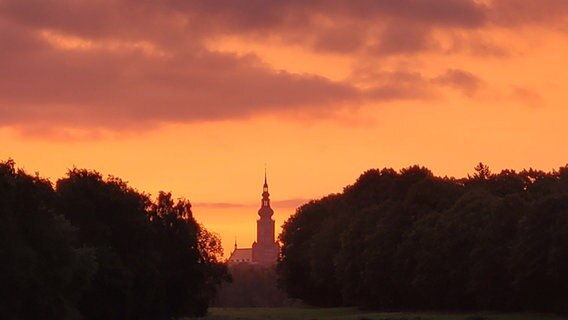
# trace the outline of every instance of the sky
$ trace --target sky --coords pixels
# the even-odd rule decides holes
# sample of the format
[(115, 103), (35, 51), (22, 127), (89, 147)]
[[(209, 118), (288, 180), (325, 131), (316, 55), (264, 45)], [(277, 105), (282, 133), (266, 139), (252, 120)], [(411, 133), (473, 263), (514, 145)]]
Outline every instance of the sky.
[(120, 177), (139, 190), (156, 195), (159, 190), (171, 191), (175, 197), (191, 200), (194, 216), (210, 230), (219, 234), (228, 255), (236, 238), (240, 247), (249, 247), (253, 240), (266, 166), (277, 228), (304, 202), (341, 191), (367, 169), (389, 167), (399, 169), (417, 164), (430, 168), (436, 175), (464, 177), (481, 161), (493, 170), (530, 168), (549, 170), (568, 164), (568, 61), (568, 2), (564, 0), (362, 0), (358, 1), (304, 0), (146, 0), (0, 0), (0, 160), (14, 159), (19, 167), (55, 181), (73, 167), (92, 169)]

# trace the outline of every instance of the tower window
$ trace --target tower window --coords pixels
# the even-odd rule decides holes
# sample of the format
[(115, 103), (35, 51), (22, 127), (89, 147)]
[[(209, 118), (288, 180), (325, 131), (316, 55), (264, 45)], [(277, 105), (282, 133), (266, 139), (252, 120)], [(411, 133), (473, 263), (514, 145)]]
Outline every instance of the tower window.
[(263, 203), (264, 206), (268, 206), (268, 200), (264, 200)]

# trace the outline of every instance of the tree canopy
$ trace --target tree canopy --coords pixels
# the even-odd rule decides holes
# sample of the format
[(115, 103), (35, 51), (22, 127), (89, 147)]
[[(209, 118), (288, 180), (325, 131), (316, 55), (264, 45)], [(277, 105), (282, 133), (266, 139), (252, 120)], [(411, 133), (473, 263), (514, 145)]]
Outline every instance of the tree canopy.
[(347, 186), (343, 191), (303, 205), (285, 222), (280, 238), (282, 249), (277, 269), (280, 284), (291, 296), (309, 304), (321, 306), (337, 306), (352, 305), (369, 308), (392, 309), (446, 309), (523, 310), (550, 312), (567, 312), (568, 304), (568, 173), (568, 166), (549, 173), (530, 169), (518, 172), (508, 169), (494, 175), (485, 164), (479, 163), (472, 176), (461, 179), (434, 176), (427, 168), (415, 166), (398, 171), (390, 169), (370, 170), (362, 174), (353, 185)]
[(173, 200), (170, 193), (160, 193), (156, 200), (129, 187), (127, 183), (116, 177), (103, 178), (97, 171), (73, 169), (54, 185), (48, 180), (17, 170), (13, 161), (0, 162), (0, 255), (2, 259), (0, 266), (0, 319), (169, 319), (173, 317), (204, 315), (218, 285), (229, 277), (226, 268), (221, 262), (222, 251), (218, 237), (197, 223), (192, 215), (190, 203), (185, 199)]

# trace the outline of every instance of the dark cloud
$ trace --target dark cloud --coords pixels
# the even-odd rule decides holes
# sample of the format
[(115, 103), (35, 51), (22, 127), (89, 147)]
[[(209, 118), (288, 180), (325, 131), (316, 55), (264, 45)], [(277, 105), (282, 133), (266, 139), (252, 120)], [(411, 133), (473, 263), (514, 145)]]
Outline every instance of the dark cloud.
[(214, 18), (206, 15), (207, 20), (202, 22), (217, 33), (256, 36), (262, 37), (270, 35), (286, 42), (292, 42), (318, 50), (343, 54), (364, 51), (373, 52), (378, 55), (405, 54), (428, 50), (435, 48), (430, 31), (437, 28), (448, 29), (471, 29), (483, 26), (486, 22), (486, 9), (472, 0), (402, 0), (394, 1), (388, 0), (338, 1), (252, 1), (242, 6), (240, 2), (220, 0), (222, 1), (183, 1), (185, 10), (211, 13)]
[(180, 45), (175, 47), (149, 41), (141, 42), (137, 39), (116, 41), (104, 37), (92, 39), (46, 29), (23, 26), (13, 20), (3, 20), (0, 38), (10, 44), (0, 50), (0, 68), (2, 72), (0, 79), (0, 125), (33, 125), (45, 128), (47, 124), (70, 127), (102, 127), (116, 129), (149, 127), (166, 122), (186, 122), (244, 117), (263, 113), (297, 111), (308, 113), (329, 113), (331, 108), (347, 105), (355, 106), (368, 99), (379, 101), (413, 98), (415, 88), (399, 87), (391, 83), (367, 89), (362, 89), (347, 82), (334, 81), (315, 75), (297, 74), (270, 69), (253, 55), (243, 56), (213, 52), (201, 47)]
[(431, 36), (431, 30), (422, 26), (413, 25), (404, 25), (404, 26), (396, 24), (387, 26), (380, 35), (376, 45), (370, 48), (371, 51), (382, 55), (405, 54), (415, 54), (430, 50), (437, 46), (434, 40)]
[[(86, 0), (82, 1), (60, 0), (3, 0), (0, 9), (0, 16), (34, 28), (47, 28), (91, 38), (115, 37), (133, 39), (150, 38), (154, 41), (175, 43), (186, 40), (200, 41), (204, 38), (227, 35), (272, 36), (321, 48), (329, 47), (340, 52), (360, 49), (364, 37), (372, 35), (372, 29), (389, 26), (388, 35), (411, 24), (417, 27), (470, 29), (482, 26), (486, 21), (485, 8), (470, 0), (390, 0), (338, 1), (310, 0), (300, 1), (258, 0), (244, 1), (216, 0), (203, 1), (193, 0), (140, 1), (130, 0)], [(340, 39), (347, 40), (343, 46), (337, 43)]]
[(471, 96), (475, 94), (478, 90), (482, 84), (482, 80), (475, 75), (469, 72), (463, 70), (455, 69), (448, 69), (445, 73), (431, 80), (436, 84), (447, 86), (455, 88), (459, 90), (467, 96)]
[(360, 19), (369, 18), (378, 18), (423, 24), (438, 27), (473, 28), (481, 26), (485, 22), (486, 14), (484, 6), (478, 4), (474, 1), (470, 0), (401, 0), (397, 1), (383, 0), (367, 0), (363, 1), (342, 1), (336, 2), (341, 10)]
[[(253, 55), (243, 56), (207, 50), (206, 43), (228, 35), (289, 42), (313, 50), (344, 54), (406, 55), (441, 50), (432, 34), (438, 31), (460, 31), (477, 30), (492, 25), (504, 26), (545, 20), (548, 14), (557, 20), (568, 12), (564, 1), (545, 0), (540, 7), (529, 1), (505, 0), (486, 6), (472, 0), (372, 0), (350, 1), (298, 0), (253, 0), (249, 1), (215, 0), (201, 1), (189, 0), (140, 1), (134, 0), (1, 0), (0, 6), (0, 125), (45, 128), (56, 126), (121, 129), (136, 127), (150, 127), (169, 122), (185, 122), (246, 117), (260, 113), (291, 112), (330, 114), (338, 107), (355, 107), (364, 102), (430, 98), (432, 94), (431, 81), (415, 73), (383, 72), (367, 82), (335, 81), (316, 75), (291, 73), (272, 69)], [(474, 75), (454, 69), (435, 79), (434, 83), (456, 87), (468, 94), (474, 93), (480, 84)]]
[[(51, 123), (72, 126), (105, 126), (117, 128), (160, 122), (189, 121), (249, 116), (252, 112), (266, 112), (304, 108), (316, 109), (360, 99), (360, 90), (346, 83), (336, 82), (313, 75), (301, 75), (272, 70), (264, 65), (255, 56), (240, 56), (210, 52), (203, 48), (165, 47), (166, 53), (149, 52), (137, 42), (117, 44), (93, 41), (86, 44), (64, 34), (46, 33), (42, 30), (23, 27), (17, 23), (0, 20), (0, 38), (2, 45), (0, 49), (0, 111), (3, 115), (0, 124), (7, 125), (26, 123)], [(56, 42), (63, 41), (63, 48), (54, 47), (46, 37)], [(77, 49), (76, 46), (88, 46), (87, 50)]]
[[(358, 1), (342, 0), (337, 1), (319, 0), (254, 0), (243, 2), (227, 0), (194, 1), (180, 0), (162, 1), (162, 6), (174, 7), (183, 12), (198, 12), (215, 22), (215, 26), (229, 27), (240, 32), (244, 30), (275, 29), (283, 27), (287, 29), (295, 26), (302, 28), (309, 24), (314, 24), (321, 22), (321, 18), (331, 18), (335, 20), (344, 20), (367, 21), (373, 23), (381, 22), (376, 19), (389, 20), (401, 20), (427, 24), (435, 26), (466, 28), (477, 27), (485, 22), (485, 8), (472, 0), (362, 0)], [(226, 23), (218, 23), (218, 19), (223, 19)]]
[(349, 23), (347, 24), (332, 26), (325, 28), (314, 33), (313, 46), (316, 51), (336, 53), (348, 53), (357, 52), (366, 46), (367, 30), (364, 26), (362, 26), (356, 23)]
[(568, 23), (568, 1), (562, 0), (541, 0), (537, 1), (531, 0), (497, 0), (492, 2), (492, 6), (487, 10), (490, 21), (494, 24), (499, 26), (516, 28), (520, 26), (539, 25), (554, 25), (558, 26), (563, 24), (564, 28)]

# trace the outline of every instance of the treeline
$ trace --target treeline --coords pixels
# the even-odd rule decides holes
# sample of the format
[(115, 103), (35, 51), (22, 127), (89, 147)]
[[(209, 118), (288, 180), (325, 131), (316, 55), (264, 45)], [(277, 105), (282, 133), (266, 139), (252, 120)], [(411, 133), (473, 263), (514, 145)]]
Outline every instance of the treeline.
[(300, 299), (306, 303), (321, 306), (356, 306), (381, 309), (470, 310), (568, 312), (568, 166), (552, 172), (529, 170), (517, 172), (508, 169), (493, 175), (487, 166), (479, 163), (473, 176), (461, 179), (434, 176), (427, 168), (415, 166), (397, 172), (391, 169), (371, 170), (363, 173), (354, 184), (345, 188), (343, 192), (304, 204), (285, 224), (281, 235), (282, 251), (278, 267), (279, 281), (291, 297)]
[(37, 175), (33, 176), (15, 168), (14, 162), (10, 160), (0, 164), (0, 319), (170, 319), (174, 317), (205, 314), (217, 287), (228, 275), (225, 265), (221, 263), (222, 253), (219, 239), (198, 224), (192, 216), (189, 202), (185, 200), (174, 201), (169, 193), (160, 193), (156, 200), (131, 188), (123, 181), (114, 177), (104, 178), (95, 171), (73, 169), (55, 184)]

